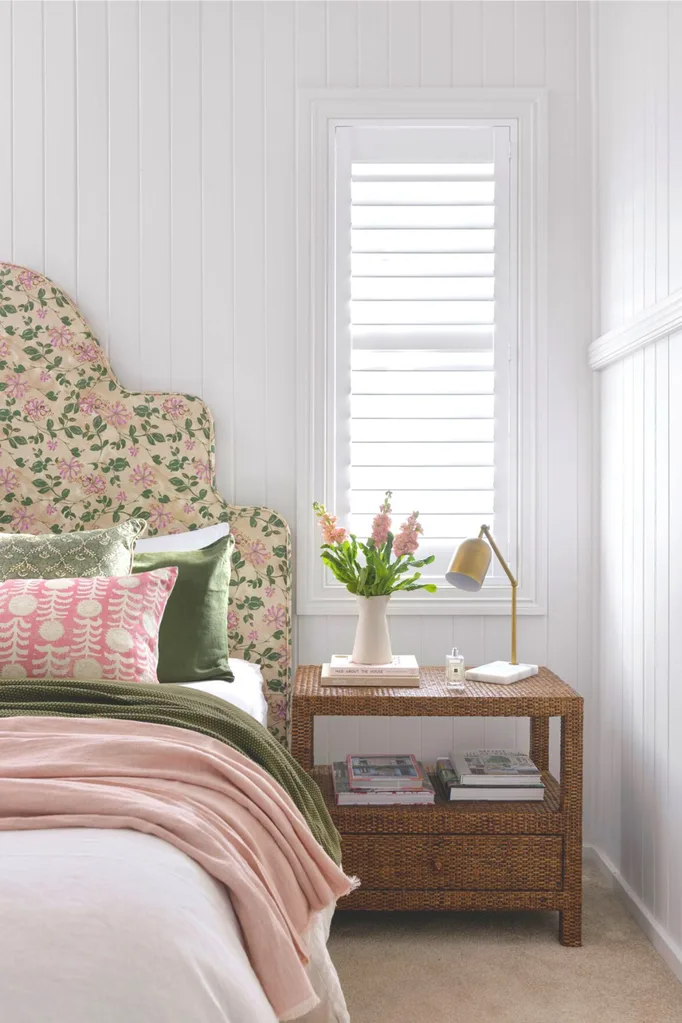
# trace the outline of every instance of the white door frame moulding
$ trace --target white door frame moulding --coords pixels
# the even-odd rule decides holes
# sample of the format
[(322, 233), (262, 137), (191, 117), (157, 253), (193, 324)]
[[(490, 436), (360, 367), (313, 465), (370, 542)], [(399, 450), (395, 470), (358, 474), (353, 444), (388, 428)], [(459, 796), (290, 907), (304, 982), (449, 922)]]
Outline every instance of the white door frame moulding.
[[(522, 420), (519, 431), (520, 479), (518, 509), (520, 562), (519, 615), (545, 615), (547, 599), (546, 303), (547, 231), (547, 91), (542, 88), (419, 88), (349, 89), (299, 89), (297, 99), (297, 499), (297, 613), (319, 615), (356, 614), (356, 601), (341, 585), (331, 580), (319, 557), (319, 538), (312, 510), (312, 500), (327, 501), (328, 484), (324, 453), (329, 447), (326, 434), (329, 375), (327, 371), (328, 262), (332, 235), (330, 166), (332, 127), (341, 120), (457, 123), (501, 119), (516, 123), (518, 134), (520, 264), (528, 269), (519, 285), (520, 337), (518, 397)], [(390, 601), (389, 613), (404, 615), (437, 614), (510, 615), (509, 593), (506, 586), (481, 590), (475, 597), (445, 586), (435, 595), (405, 594)]]
[(590, 345), (588, 351), (589, 365), (594, 370), (600, 370), (625, 357), (659, 340), (682, 330), (682, 289), (679, 289), (649, 308), (643, 310), (626, 322), (595, 339)]
[(635, 892), (608, 857), (598, 848), (585, 844), (583, 848), (584, 860), (595, 864), (612, 887), (631, 915), (640, 927), (652, 945), (679, 981), (682, 982), (682, 949)]

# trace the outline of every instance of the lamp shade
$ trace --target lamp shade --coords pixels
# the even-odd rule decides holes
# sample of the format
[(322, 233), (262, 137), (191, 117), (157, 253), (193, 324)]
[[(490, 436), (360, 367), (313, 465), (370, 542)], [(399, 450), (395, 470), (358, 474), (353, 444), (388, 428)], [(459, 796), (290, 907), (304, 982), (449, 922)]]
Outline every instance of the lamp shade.
[(484, 580), (490, 564), (492, 553), (491, 546), (481, 537), (466, 539), (462, 542), (454, 554), (445, 577), (448, 583), (460, 589), (472, 592), (480, 590)]

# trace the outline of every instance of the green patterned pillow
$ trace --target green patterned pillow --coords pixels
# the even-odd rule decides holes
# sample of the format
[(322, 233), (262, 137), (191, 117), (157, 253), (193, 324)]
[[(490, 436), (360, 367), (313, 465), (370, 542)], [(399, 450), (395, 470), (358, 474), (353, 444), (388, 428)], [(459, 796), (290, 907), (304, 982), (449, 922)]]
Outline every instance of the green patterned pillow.
[(127, 575), (131, 573), (135, 542), (147, 526), (142, 519), (131, 519), (110, 528), (59, 534), (0, 534), (0, 580), (41, 578), (45, 579)]

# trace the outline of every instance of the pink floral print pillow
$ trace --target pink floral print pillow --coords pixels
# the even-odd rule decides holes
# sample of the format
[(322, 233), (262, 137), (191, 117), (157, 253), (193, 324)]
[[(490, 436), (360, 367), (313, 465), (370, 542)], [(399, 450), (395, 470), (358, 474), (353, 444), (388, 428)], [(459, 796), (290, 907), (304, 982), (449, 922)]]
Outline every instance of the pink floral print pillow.
[(136, 683), (157, 683), (157, 673), (159, 628), (166, 604), (177, 577), (177, 567), (168, 567), (135, 575), (108, 577), (41, 579), (13, 579), (0, 583), (0, 681), (20, 678), (106, 680)]

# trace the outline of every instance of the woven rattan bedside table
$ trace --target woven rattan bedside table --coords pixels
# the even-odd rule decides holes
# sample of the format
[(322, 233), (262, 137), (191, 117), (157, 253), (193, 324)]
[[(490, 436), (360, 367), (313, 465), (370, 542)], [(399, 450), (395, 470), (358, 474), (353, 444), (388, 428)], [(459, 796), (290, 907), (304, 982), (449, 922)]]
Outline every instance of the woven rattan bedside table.
[[(344, 870), (361, 878), (362, 886), (342, 901), (339, 908), (377, 910), (500, 910), (504, 909), (557, 910), (560, 915), (560, 939), (563, 945), (581, 945), (582, 861), (582, 698), (545, 667), (535, 677), (507, 686), (467, 682), (463, 693), (446, 689), (444, 668), (421, 668), (420, 689), (339, 687), (320, 686), (320, 666), (301, 666), (297, 670), (292, 703), (292, 754), (318, 780), (343, 841)], [(380, 716), (498, 716), (531, 717), (531, 756), (543, 773), (545, 800), (539, 803), (448, 802), (439, 798), (433, 806), (335, 807), (329, 766), (313, 768), (313, 723), (315, 715)], [(561, 783), (549, 773), (549, 717), (561, 716)]]

